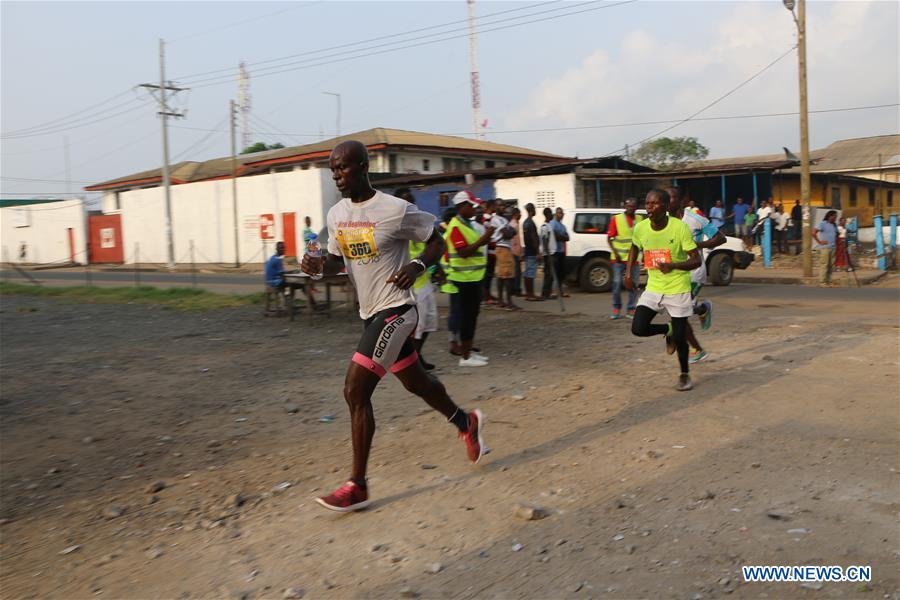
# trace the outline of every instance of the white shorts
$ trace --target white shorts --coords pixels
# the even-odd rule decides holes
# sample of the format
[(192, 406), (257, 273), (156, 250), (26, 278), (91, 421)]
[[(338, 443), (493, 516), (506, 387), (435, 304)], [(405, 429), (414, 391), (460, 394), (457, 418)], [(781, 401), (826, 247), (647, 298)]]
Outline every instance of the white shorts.
[(437, 301), (433, 284), (429, 283), (421, 288), (413, 290), (416, 300), (416, 304), (419, 316), (418, 324), (414, 333), (415, 339), (421, 339), (423, 334), (429, 332), (433, 332), (438, 330), (438, 318)]
[(675, 294), (662, 294), (648, 291), (644, 291), (641, 296), (638, 302), (638, 306), (645, 306), (659, 313), (665, 311), (672, 317), (690, 317), (693, 313), (693, 303), (690, 292)]
[(707, 272), (705, 262), (701, 262), (701, 266), (691, 271), (691, 283), (697, 283), (703, 285), (706, 283), (707, 276)]

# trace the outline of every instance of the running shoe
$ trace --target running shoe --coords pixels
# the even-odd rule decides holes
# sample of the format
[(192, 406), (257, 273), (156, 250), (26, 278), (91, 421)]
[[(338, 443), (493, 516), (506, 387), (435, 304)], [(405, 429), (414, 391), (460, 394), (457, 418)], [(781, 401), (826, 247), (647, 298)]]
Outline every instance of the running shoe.
[(708, 330), (711, 326), (712, 320), (712, 303), (709, 301), (704, 301), (700, 304), (705, 307), (706, 311), (700, 315), (701, 329), (704, 331)]
[(489, 362), (489, 357), (485, 356), (486, 355), (481, 354), (473, 349), (470, 353), (470, 357), (476, 357), (476, 358), (485, 362)]
[(679, 376), (679, 380), (675, 390), (680, 391), (688, 391), (694, 388), (691, 380), (689, 374), (683, 373)]
[(363, 509), (370, 504), (367, 491), (356, 484), (352, 481), (349, 481), (329, 495), (316, 498), (317, 503), (328, 509), (339, 512), (349, 512)]
[(470, 357), (468, 359), (464, 358), (459, 358), (459, 367), (480, 367), (487, 366), (488, 362), (480, 358), (475, 355), (470, 353)]
[(692, 352), (689, 356), (689, 363), (692, 364), (703, 361), (709, 357), (708, 353), (704, 350), (699, 350)]
[(609, 318), (612, 320), (622, 319), (621, 309), (615, 308), (614, 308)]
[(465, 441), (469, 460), (474, 464), (478, 463), (484, 454), (486, 450), (484, 446), (483, 439), (484, 417), (480, 409), (476, 409), (469, 413), (469, 426), (467, 432), (459, 432), (459, 437)]
[(634, 319), (636, 311), (635, 309), (629, 309), (627, 313), (627, 317), (630, 319)]

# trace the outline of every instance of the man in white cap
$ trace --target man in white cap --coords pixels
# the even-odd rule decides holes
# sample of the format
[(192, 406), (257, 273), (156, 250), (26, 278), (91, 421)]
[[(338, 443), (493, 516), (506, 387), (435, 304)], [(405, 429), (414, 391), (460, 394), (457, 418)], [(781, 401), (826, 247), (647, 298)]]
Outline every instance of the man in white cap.
[(459, 366), (474, 367), (485, 366), (488, 361), (487, 357), (471, 351), (481, 302), (482, 284), (487, 264), (486, 246), (490, 241), (495, 230), (493, 226), (487, 225), (480, 231), (473, 219), (476, 205), (481, 203), (471, 192), (465, 190), (457, 193), (452, 200), (458, 212), (450, 222), (444, 237), (447, 243), (446, 257), (449, 265), (447, 277), (458, 289), (456, 300), (458, 304), (459, 332), (461, 356)]

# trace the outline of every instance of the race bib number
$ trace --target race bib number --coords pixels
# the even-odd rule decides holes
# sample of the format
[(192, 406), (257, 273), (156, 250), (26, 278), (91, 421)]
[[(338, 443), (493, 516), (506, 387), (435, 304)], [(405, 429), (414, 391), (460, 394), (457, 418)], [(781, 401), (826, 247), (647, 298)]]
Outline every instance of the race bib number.
[(670, 249), (645, 249), (643, 252), (645, 269), (657, 269), (659, 264), (671, 262), (671, 256)]
[(374, 227), (362, 227), (358, 228), (342, 228), (337, 230), (336, 235), (337, 241), (344, 256), (352, 260), (369, 259), (378, 256), (378, 250), (375, 243)]

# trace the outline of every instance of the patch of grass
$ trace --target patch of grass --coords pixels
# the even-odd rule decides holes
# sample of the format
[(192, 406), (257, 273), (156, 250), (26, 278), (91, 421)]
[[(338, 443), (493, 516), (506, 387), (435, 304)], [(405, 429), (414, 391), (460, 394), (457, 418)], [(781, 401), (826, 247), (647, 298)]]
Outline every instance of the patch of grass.
[(74, 303), (145, 304), (159, 305), (179, 310), (207, 310), (239, 307), (260, 304), (264, 299), (264, 293), (240, 295), (234, 294), (219, 294), (200, 289), (183, 288), (129, 287), (99, 287), (89, 286), (51, 287), (28, 285), (13, 283), (0, 283), (0, 295), (21, 295), (57, 298)]

